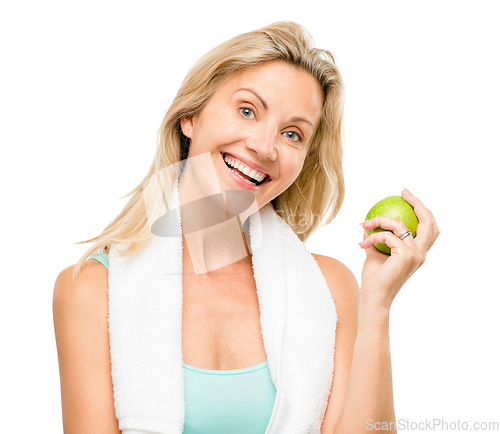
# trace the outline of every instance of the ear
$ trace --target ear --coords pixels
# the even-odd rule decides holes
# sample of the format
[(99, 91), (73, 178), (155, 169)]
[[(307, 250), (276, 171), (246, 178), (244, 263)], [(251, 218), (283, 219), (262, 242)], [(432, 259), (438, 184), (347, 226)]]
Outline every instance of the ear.
[(193, 118), (182, 117), (180, 122), (182, 133), (187, 137), (191, 139), (192, 138), (193, 128)]

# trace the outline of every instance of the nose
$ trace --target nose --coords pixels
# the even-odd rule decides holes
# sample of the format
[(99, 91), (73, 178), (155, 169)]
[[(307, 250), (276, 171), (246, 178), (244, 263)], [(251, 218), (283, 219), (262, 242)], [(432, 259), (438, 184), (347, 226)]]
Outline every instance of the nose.
[(275, 130), (268, 127), (261, 127), (263, 128), (256, 129), (251, 132), (247, 138), (246, 143), (247, 148), (251, 149), (258, 155), (260, 159), (273, 161), (277, 158), (276, 139)]

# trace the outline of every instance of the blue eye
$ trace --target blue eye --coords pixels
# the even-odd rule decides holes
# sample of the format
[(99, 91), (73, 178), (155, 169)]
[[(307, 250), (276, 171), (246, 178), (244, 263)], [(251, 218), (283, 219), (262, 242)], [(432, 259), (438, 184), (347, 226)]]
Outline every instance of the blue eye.
[(289, 139), (294, 140), (302, 141), (302, 139), (296, 132), (292, 131), (287, 131), (285, 134), (287, 138), (291, 138)]
[(251, 119), (255, 118), (255, 114), (252, 109), (251, 109), (247, 107), (243, 107), (239, 109), (241, 114), (246, 118)]

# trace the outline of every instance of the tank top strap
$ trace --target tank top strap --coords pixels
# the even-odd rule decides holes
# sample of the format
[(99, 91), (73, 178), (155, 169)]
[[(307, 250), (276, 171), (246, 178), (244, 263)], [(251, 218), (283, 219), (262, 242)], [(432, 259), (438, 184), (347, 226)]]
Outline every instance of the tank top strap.
[(109, 270), (109, 257), (107, 253), (103, 252), (99, 252), (95, 253), (88, 258), (88, 260), (93, 259), (97, 260), (99, 262), (103, 265)]

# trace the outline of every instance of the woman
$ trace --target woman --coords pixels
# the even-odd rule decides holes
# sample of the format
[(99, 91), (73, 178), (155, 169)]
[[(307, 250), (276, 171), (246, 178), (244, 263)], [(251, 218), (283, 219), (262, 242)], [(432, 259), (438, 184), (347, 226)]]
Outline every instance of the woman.
[[(246, 219), (229, 219), (248, 206), (249, 214), (271, 207), (302, 242), (323, 223), (332, 222), (343, 202), (342, 141), (343, 82), (330, 52), (314, 48), (306, 31), (294, 22), (279, 22), (229, 40), (203, 56), (186, 77), (163, 122), (156, 156), (146, 178), (138, 185), (124, 211), (97, 237), (84, 242), (95, 242), (77, 263), (59, 274), (54, 288), (54, 319), (60, 367), (64, 432), (135, 432), (117, 420), (120, 391), (111, 376), (110, 339), (108, 324), (108, 286), (107, 253), (118, 243), (128, 244), (122, 255), (138, 255), (153, 236), (163, 236), (170, 229), (162, 218), (165, 195), (170, 206), (172, 185), (177, 186), (184, 255), (182, 259), (182, 353), (185, 371), (186, 399), (184, 432), (280, 432), (273, 409), (278, 406), (269, 343), (261, 326), (261, 297), (252, 266), (254, 246), (250, 246)], [(413, 206), (420, 221), (416, 238), (400, 236), (407, 230), (403, 222), (380, 216), (363, 224), (365, 230), (381, 227), (387, 231), (365, 235), (360, 246), (367, 251), (360, 289), (352, 272), (337, 259), (312, 254), (327, 285), (337, 319), (334, 343), (334, 367), (334, 375), (323, 382), (329, 391), (316, 420), (301, 431), (296, 429), (287, 432), (358, 433), (377, 423), (395, 422), (392, 392), (388, 326), (390, 306), (404, 283), (422, 264), (439, 231), (432, 214), (421, 201), (405, 190), (401, 196)], [(213, 400), (225, 398), (216, 384), (210, 393), (220, 393), (212, 400), (206, 397), (196, 407), (194, 400), (203, 394), (202, 380), (217, 381), (227, 372), (246, 375), (224, 376), (238, 393), (228, 398), (223, 409)], [(384, 241), (391, 249), (390, 257), (377, 251), (373, 245)], [(228, 215), (222, 225), (216, 204)], [(188, 395), (190, 387), (198, 387), (197, 394)], [(246, 393), (254, 384), (256, 396)], [(208, 407), (212, 414), (200, 414)], [(326, 326), (318, 316), (319, 327)]]

